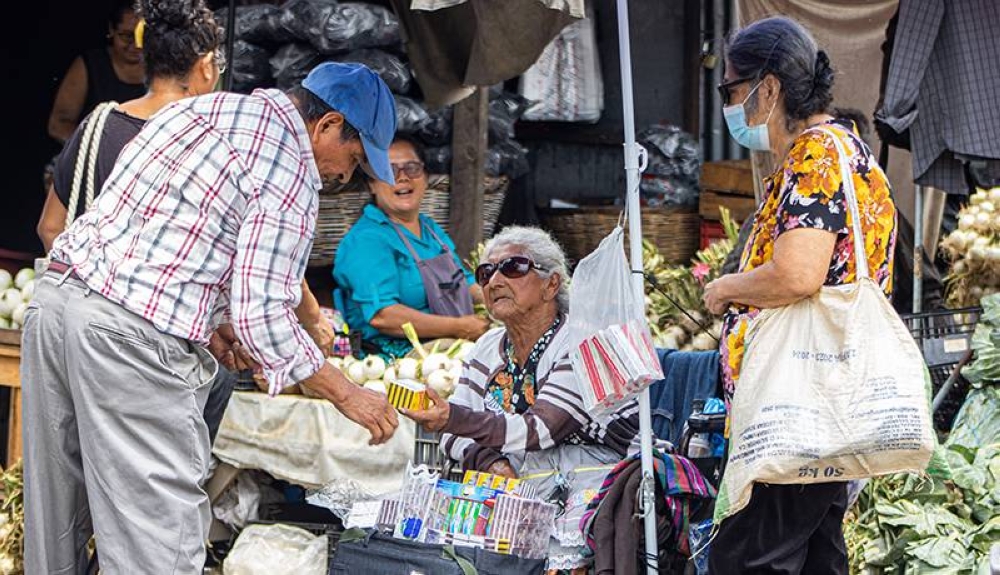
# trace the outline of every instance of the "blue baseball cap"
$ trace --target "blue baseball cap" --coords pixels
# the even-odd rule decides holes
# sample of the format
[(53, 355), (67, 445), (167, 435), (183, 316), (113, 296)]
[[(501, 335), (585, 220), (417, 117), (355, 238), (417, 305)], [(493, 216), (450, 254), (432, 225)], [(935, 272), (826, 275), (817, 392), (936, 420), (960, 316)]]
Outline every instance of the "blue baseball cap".
[(302, 86), (324, 101), (332, 108), (343, 115), (347, 121), (359, 131), (368, 163), (375, 177), (390, 184), (394, 184), (394, 174), (389, 160), (388, 151), (396, 132), (397, 122), (394, 97), (382, 79), (374, 72), (362, 64), (352, 63), (324, 62), (313, 69), (302, 82)]

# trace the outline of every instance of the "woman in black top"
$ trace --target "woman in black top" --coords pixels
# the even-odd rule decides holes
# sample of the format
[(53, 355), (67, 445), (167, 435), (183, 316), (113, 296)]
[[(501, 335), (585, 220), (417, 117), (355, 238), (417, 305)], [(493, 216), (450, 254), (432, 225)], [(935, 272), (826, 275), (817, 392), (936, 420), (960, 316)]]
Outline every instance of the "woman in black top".
[(117, 0), (108, 20), (108, 46), (86, 51), (72, 62), (59, 87), (48, 122), (48, 134), (60, 143), (65, 143), (81, 121), (100, 103), (106, 101), (124, 102), (141, 97), (146, 91), (144, 66), (141, 48), (135, 43), (135, 31), (139, 18), (134, 9), (132, 0)]

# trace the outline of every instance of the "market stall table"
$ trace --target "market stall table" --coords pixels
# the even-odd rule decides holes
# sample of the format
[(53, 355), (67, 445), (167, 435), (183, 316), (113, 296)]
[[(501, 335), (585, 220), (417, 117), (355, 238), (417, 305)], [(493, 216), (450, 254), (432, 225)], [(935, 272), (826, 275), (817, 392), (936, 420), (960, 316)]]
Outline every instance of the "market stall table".
[(21, 458), (23, 450), (21, 431), (21, 391), (20, 368), (20, 331), (10, 330), (0, 330), (0, 348), (0, 386), (11, 388), (7, 436), (7, 455), (5, 467), (9, 467), (15, 463)]
[(414, 457), (415, 425), (412, 420), (399, 416), (400, 424), (392, 438), (385, 445), (369, 446), (370, 435), (368, 431), (346, 418), (328, 401), (297, 395), (281, 395), (271, 398), (266, 393), (237, 391), (232, 396), (213, 448), (214, 455), (222, 462), (236, 468), (261, 470), (277, 478), (308, 488), (318, 488), (336, 481), (352, 480), (360, 482), (374, 495), (399, 490), (407, 463)]

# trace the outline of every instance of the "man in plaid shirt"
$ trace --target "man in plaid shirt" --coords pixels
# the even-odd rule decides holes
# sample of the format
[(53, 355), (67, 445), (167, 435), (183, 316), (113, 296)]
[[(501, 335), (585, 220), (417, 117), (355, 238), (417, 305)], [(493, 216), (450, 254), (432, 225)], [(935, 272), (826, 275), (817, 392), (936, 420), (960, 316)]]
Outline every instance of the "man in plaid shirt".
[(260, 365), (274, 395), (293, 382), (310, 387), (371, 433), (374, 444), (388, 440), (399, 423), (385, 396), (357, 387), (330, 365), (294, 316), (317, 218), (318, 192), (326, 181), (348, 180), (359, 165), (379, 180), (394, 182), (387, 151), (396, 128), (394, 99), (380, 78), (362, 65), (325, 63), (314, 69), (298, 88), (289, 91), (259, 90), (250, 95), (219, 93), (177, 101), (154, 116), (122, 152), (95, 205), (57, 239), (25, 320), (23, 343), (26, 537), (26, 573), (76, 573), (85, 561), (90, 518), (101, 546), (101, 568), (106, 573), (202, 573), (210, 515), (209, 499), (201, 486), (207, 475), (211, 448), (202, 412), (218, 362), (206, 346), (225, 363), (239, 367)]

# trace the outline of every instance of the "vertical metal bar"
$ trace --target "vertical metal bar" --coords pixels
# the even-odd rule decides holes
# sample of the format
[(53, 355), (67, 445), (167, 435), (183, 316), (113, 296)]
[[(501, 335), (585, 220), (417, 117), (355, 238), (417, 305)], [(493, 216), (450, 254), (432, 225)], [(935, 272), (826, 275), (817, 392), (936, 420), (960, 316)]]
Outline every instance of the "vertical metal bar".
[(227, 14), (227, 20), (225, 32), (226, 48), (226, 56), (228, 63), (225, 74), (224, 87), (226, 91), (232, 91), (234, 79), (233, 77), (235, 66), (235, 56), (234, 51), (236, 36), (235, 24), (236, 20), (236, 0), (229, 0)]
[(920, 313), (922, 310), (922, 305), (923, 255), (924, 251), (923, 247), (924, 225), (923, 217), (924, 209), (924, 191), (923, 186), (915, 185), (914, 211), (913, 272), (913, 296), (912, 309), (913, 313)]
[[(640, 169), (639, 162), (639, 147), (636, 142), (633, 87), (631, 60), (629, 22), (627, 0), (617, 0), (617, 8), (621, 78), (623, 101), (623, 118), (625, 138), (624, 148), (627, 192), (626, 196), (633, 285), (637, 301), (644, 302), (641, 217), (639, 190)], [(644, 511), (645, 557), (658, 558), (656, 520), (654, 494), (654, 475), (650, 401), (648, 387), (638, 397), (640, 424), (641, 468), (643, 479), (641, 493)], [(647, 558), (645, 562), (649, 575), (655, 575), (659, 570), (654, 559), (651, 563)]]

